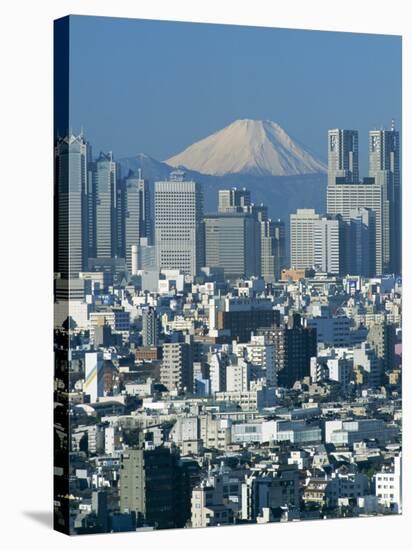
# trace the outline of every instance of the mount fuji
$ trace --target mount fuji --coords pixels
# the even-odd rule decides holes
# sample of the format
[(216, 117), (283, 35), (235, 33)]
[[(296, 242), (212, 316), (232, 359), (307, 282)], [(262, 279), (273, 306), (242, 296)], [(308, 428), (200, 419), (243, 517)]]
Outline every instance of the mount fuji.
[(184, 168), (187, 179), (192, 179), (202, 184), (204, 191), (204, 208), (206, 212), (216, 211), (218, 190), (234, 187), (247, 187), (251, 192), (253, 202), (266, 204), (273, 219), (282, 218), (289, 226), (289, 215), (298, 208), (313, 208), (318, 212), (324, 212), (326, 204), (326, 188), (327, 182), (325, 165), (305, 148), (294, 140), (277, 124), (271, 121), (237, 120), (225, 128), (190, 146), (181, 153), (162, 162), (144, 153), (119, 159), (121, 177), (126, 177), (130, 170), (137, 173), (140, 168), (142, 176), (148, 181), (152, 194), (154, 182), (167, 180), (176, 167)]
[(309, 150), (290, 137), (283, 128), (273, 121), (242, 119), (234, 122), (213, 134), (193, 144), (180, 153), (163, 162), (173, 167), (181, 167), (207, 175), (216, 176), (224, 176), (230, 174), (237, 174), (259, 176), (299, 176), (309, 174), (323, 174), (327, 171), (325, 164), (308, 151)]

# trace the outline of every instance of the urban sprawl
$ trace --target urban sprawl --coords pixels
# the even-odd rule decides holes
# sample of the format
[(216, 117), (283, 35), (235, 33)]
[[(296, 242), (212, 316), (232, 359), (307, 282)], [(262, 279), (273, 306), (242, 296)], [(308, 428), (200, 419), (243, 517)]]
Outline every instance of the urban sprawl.
[(176, 169), (166, 181), (147, 181), (140, 171), (121, 176), (111, 153), (92, 158), (90, 145), (82, 135), (58, 138), (55, 149), (56, 264), (55, 269), (55, 517), (74, 534), (245, 524), (393, 514), (402, 512), (401, 477), (401, 309), (401, 193), (399, 159), (399, 133), (394, 128), (369, 132), (369, 174), (360, 181), (358, 163), (358, 131), (338, 129), (328, 131), (328, 176), (326, 214), (302, 207), (286, 221), (270, 219), (267, 204), (253, 204), (253, 189), (235, 188), (216, 190), (217, 212), (203, 212), (203, 193), (211, 192)]

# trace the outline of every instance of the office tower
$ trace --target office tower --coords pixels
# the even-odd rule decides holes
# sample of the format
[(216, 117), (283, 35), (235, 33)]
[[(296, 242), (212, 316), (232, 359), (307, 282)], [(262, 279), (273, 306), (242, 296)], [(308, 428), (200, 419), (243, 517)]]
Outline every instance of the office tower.
[(271, 283), (276, 281), (280, 276), (280, 267), (278, 261), (278, 255), (277, 242), (275, 236), (275, 228), (271, 220), (259, 221), (260, 233), (260, 247), (261, 265), (260, 274), (266, 283)]
[(182, 495), (186, 495), (185, 484), (185, 478), (178, 454), (173, 449), (162, 447), (156, 447), (146, 444), (145, 448), (129, 449), (121, 454), (120, 463), (120, 475), (119, 486), (120, 512), (135, 512), (137, 519), (137, 524), (151, 526), (161, 529), (167, 528), (184, 527), (187, 519), (182, 511), (187, 509), (187, 503), (182, 502)]
[[(366, 208), (374, 211), (376, 215), (375, 228), (375, 267), (374, 274), (379, 275), (397, 270), (400, 266), (400, 250), (397, 245), (400, 241), (400, 186), (399, 163), (399, 137), (394, 129), (390, 131), (376, 130), (369, 133), (369, 176), (360, 183), (357, 170), (350, 170), (346, 173), (338, 173), (336, 169), (336, 160), (339, 156), (337, 152), (346, 148), (335, 145), (339, 142), (341, 130), (329, 130), (329, 165), (327, 199), (327, 212), (333, 214), (341, 214), (345, 222), (349, 222), (349, 214), (351, 210), (358, 208)], [(352, 149), (357, 151), (357, 133), (353, 140)], [(342, 164), (343, 168), (350, 165), (350, 153), (341, 158), (348, 157), (349, 161)], [(350, 138), (340, 140), (344, 143), (349, 140), (347, 150), (350, 152)], [(352, 162), (353, 167), (357, 166), (357, 160)]]
[(369, 133), (369, 176), (378, 179), (384, 177), (382, 173), (386, 173), (386, 178), (390, 180), (392, 194), (389, 198), (391, 202), (390, 221), (391, 228), (390, 253), (390, 262), (392, 270), (397, 273), (401, 273), (402, 233), (401, 235), (402, 220), (401, 197), (400, 162), (400, 147), (399, 132), (395, 130), (393, 122), (390, 130), (371, 130)]
[(116, 208), (116, 239), (117, 237), (116, 248), (118, 257), (122, 258), (124, 259), (126, 254), (125, 247), (125, 198), (126, 194), (125, 190), (126, 186), (125, 179), (121, 177), (120, 170), (119, 166), (118, 175), (117, 187)]
[(241, 189), (235, 188), (230, 189), (219, 190), (218, 199), (218, 211), (222, 213), (229, 212), (240, 212), (244, 211), (244, 208), (250, 205), (250, 192), (245, 188)]
[(371, 210), (375, 213), (375, 264), (374, 275), (380, 275), (386, 272), (387, 267), (384, 263), (384, 248), (389, 249), (385, 244), (389, 242), (389, 226), (386, 214), (388, 204), (385, 199), (386, 193), (386, 185), (376, 184), (374, 179), (366, 178), (363, 183), (351, 184), (328, 185), (327, 192), (327, 211), (331, 214), (340, 214), (345, 222), (349, 222), (351, 213), (354, 209), (363, 208)]
[(201, 186), (198, 182), (184, 180), (184, 172), (175, 171), (170, 174), (170, 181), (155, 181), (155, 237), (158, 269), (178, 269), (185, 274), (195, 276), (204, 264), (204, 249), (202, 220), (203, 216), (203, 200)]
[[(269, 219), (267, 207), (262, 204), (256, 205), (250, 202), (250, 192), (245, 188), (241, 189), (233, 188), (219, 191), (219, 201), (218, 214), (205, 216), (205, 244), (206, 266), (224, 268), (226, 278), (233, 279), (244, 276), (256, 275), (264, 278), (266, 282), (274, 282), (280, 277), (280, 273), (284, 263), (285, 232), (283, 222), (273, 222)], [(230, 214), (248, 215), (255, 219), (255, 223), (249, 219), (245, 219), (243, 225), (240, 219), (224, 217)], [(236, 256), (235, 250), (241, 250), (241, 257)]]
[(142, 317), (142, 343), (144, 347), (157, 346), (159, 337), (160, 328), (160, 324), (155, 309), (151, 307), (147, 309), (143, 310)]
[(260, 274), (260, 231), (259, 224), (253, 215), (239, 212), (226, 212), (228, 213), (207, 214), (204, 218), (205, 252), (205, 265), (210, 268), (222, 268), (226, 279), (234, 280), (238, 278)]
[(286, 265), (286, 239), (285, 222), (279, 219), (271, 222), (273, 225), (274, 249), (275, 255), (275, 275), (278, 280), (282, 271)]
[(57, 234), (55, 240), (55, 271), (61, 274), (62, 279), (77, 278), (79, 273), (87, 268), (88, 240), (87, 223), (87, 203), (88, 179), (87, 166), (89, 154), (88, 145), (82, 134), (75, 136), (71, 134), (63, 138), (59, 138), (55, 147), (55, 225)]
[(280, 278), (281, 269), (284, 267), (284, 259), (285, 237), (284, 224), (280, 220), (273, 222), (268, 216), (268, 211), (267, 207), (263, 205), (252, 205), (247, 209), (257, 218), (260, 236), (260, 274), (267, 284), (274, 282)]
[(126, 179), (124, 185), (124, 249), (128, 272), (132, 274), (132, 247), (137, 247), (137, 267), (139, 267), (140, 257), (140, 244), (141, 238), (148, 238), (150, 211), (150, 199), (147, 181), (141, 178), (140, 171), (138, 177), (130, 173)]
[(89, 167), (88, 212), (89, 250), (88, 254), (90, 258), (106, 258), (115, 257), (117, 250), (117, 220), (116, 213), (117, 187), (116, 164), (113, 159), (113, 154), (110, 152), (106, 154), (101, 152), (96, 161), (90, 163)]
[(156, 249), (153, 244), (149, 244), (149, 240), (146, 236), (140, 239), (139, 253), (138, 260), (138, 269), (146, 271), (157, 271), (156, 258)]
[(344, 232), (345, 228), (341, 216), (337, 215), (326, 215), (314, 221), (313, 227), (314, 265), (316, 269), (333, 275), (337, 275), (344, 272), (345, 264), (344, 259), (345, 248), (344, 239), (345, 235)]
[(316, 357), (317, 351), (317, 336), (316, 329), (304, 325), (300, 315), (295, 313), (290, 313), (287, 324), (263, 327), (257, 330), (257, 334), (264, 337), (267, 342), (274, 345), (277, 376), (279, 386), (292, 387), (296, 381), (301, 380), (305, 377), (310, 376), (311, 357)]
[(357, 208), (350, 211), (349, 218), (345, 228), (346, 235), (345, 240), (345, 244), (346, 250), (345, 254), (346, 262), (346, 273), (353, 275), (361, 275), (367, 277), (371, 277), (375, 273), (376, 231), (375, 227), (376, 223), (376, 213), (372, 210), (365, 208)]
[(393, 175), (388, 171), (378, 171), (373, 178), (369, 178), (375, 185), (380, 187), (382, 191), (382, 212), (381, 217), (382, 253), (382, 267), (383, 273), (390, 273), (395, 271), (393, 263), (394, 261), (393, 252), (396, 248), (396, 244), (394, 241), (394, 226), (395, 220)]
[(334, 185), (337, 183), (355, 183), (359, 181), (358, 141), (358, 133), (356, 130), (336, 129), (328, 130), (328, 185)]
[(296, 213), (290, 215), (290, 246), (291, 266), (298, 269), (312, 268), (314, 264), (314, 223), (321, 218), (313, 209), (298, 209)]
[(83, 391), (85, 394), (90, 396), (90, 402), (95, 403), (98, 397), (102, 397), (104, 394), (104, 367), (103, 352), (85, 352), (85, 379), (83, 387)]
[(160, 382), (170, 391), (176, 390), (180, 392), (184, 391), (191, 392), (193, 388), (193, 362), (191, 344), (184, 342), (163, 343), (163, 357), (160, 372)]
[(131, 273), (133, 276), (137, 275), (138, 267), (138, 246), (136, 245), (132, 245), (131, 248)]

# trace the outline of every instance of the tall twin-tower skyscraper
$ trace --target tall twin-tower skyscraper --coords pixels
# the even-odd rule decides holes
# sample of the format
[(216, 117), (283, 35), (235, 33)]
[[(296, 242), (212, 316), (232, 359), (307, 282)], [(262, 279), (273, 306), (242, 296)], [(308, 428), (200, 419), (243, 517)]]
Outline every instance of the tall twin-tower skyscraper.
[(369, 160), (369, 175), (361, 181), (359, 177), (359, 143), (357, 130), (333, 129), (328, 131), (328, 176), (327, 211), (331, 214), (340, 214), (345, 221), (349, 221), (351, 211), (357, 208), (366, 208), (374, 211), (376, 215), (376, 274), (401, 273), (401, 252), (402, 248), (401, 231), (401, 193), (400, 170), (400, 148), (399, 133), (393, 125), (389, 130), (379, 129), (370, 131), (368, 144)]

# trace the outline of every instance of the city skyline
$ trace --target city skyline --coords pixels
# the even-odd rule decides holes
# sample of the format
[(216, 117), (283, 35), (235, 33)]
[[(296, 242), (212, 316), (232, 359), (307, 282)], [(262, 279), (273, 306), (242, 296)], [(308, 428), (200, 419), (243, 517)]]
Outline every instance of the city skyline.
[[(121, 173), (112, 153), (101, 152), (93, 159), (92, 153), (93, 145), (81, 134), (58, 139), (56, 146), (58, 196), (74, 206), (68, 212), (78, 212), (73, 219), (81, 220), (81, 227), (68, 226), (77, 256), (62, 258), (62, 249), (56, 257), (57, 263), (66, 262), (84, 270), (93, 258), (126, 257), (127, 269), (131, 274), (133, 250), (136, 255), (136, 266), (141, 265), (140, 254), (150, 254), (149, 263), (160, 268), (180, 269), (185, 273), (196, 275), (201, 267), (218, 267), (224, 254), (233, 271), (238, 277), (261, 275), (265, 270), (276, 279), (285, 265), (286, 257), (282, 252), (284, 265), (263, 267), (263, 253), (254, 254), (258, 247), (269, 246), (270, 255), (279, 253), (272, 250), (275, 227), (268, 210), (268, 204), (251, 202), (250, 188), (218, 190), (218, 212), (205, 212), (203, 197), (208, 187), (185, 176), (183, 170), (172, 168), (168, 177), (147, 179), (140, 168), (126, 175)], [(328, 182), (326, 199), (319, 214), (312, 209), (299, 209), (290, 215), (290, 265), (299, 269), (323, 266), (326, 272), (340, 274), (351, 265), (348, 222), (356, 218), (363, 225), (366, 215), (374, 227), (374, 268), (364, 268), (367, 274), (400, 273), (401, 228), (400, 145), (399, 131), (393, 125), (389, 130), (369, 130), (369, 175), (359, 178), (359, 139), (357, 130), (333, 129), (327, 131), (328, 163)], [(242, 232), (250, 236), (234, 246), (240, 256), (230, 260), (234, 243)], [(359, 250), (360, 256), (370, 256), (371, 237), (367, 237), (365, 250)], [(66, 156), (72, 168), (70, 180), (61, 172), (66, 165)], [(300, 216), (303, 222), (301, 235), (297, 238), (295, 230)], [(66, 213), (63, 209), (61, 224), (67, 225)], [(314, 237), (316, 232), (326, 240), (324, 244)], [(192, 205), (187, 199), (193, 191), (195, 199)], [(183, 218), (186, 204), (190, 218)], [(253, 220), (242, 228), (248, 217)], [(68, 272), (66, 265), (62, 272), (65, 277)], [(283, 239), (289, 235), (283, 228)], [(64, 230), (61, 238), (67, 238)]]
[[(79, 129), (83, 124), (89, 128), (90, 136), (99, 150), (113, 150), (118, 143), (118, 156), (129, 156), (142, 152), (162, 161), (181, 151), (191, 144), (238, 119), (246, 118), (275, 121), (285, 128), (299, 141), (307, 144), (324, 162), (323, 137), (328, 127), (358, 128), (362, 136), (372, 128), (389, 127), (392, 119), (401, 127), (401, 41), (399, 37), (391, 36), (202, 24), (71, 16), (70, 21), (70, 59), (71, 67), (70, 110), (71, 124)], [(367, 169), (367, 141), (360, 143), (360, 164), (362, 173)], [(95, 36), (92, 44), (88, 39), (91, 33)], [(108, 64), (117, 70), (108, 72)], [(190, 41), (191, 49), (184, 47)]]
[[(108, 71), (102, 76), (107, 85), (91, 110), (89, 100), (101, 75), (82, 96), (90, 113), (91, 135), (69, 131), (77, 112), (56, 107), (56, 126), (68, 129), (55, 135), (54, 394), (54, 519), (56, 529), (71, 535), (286, 522), (369, 516), (382, 517), (402, 513), (402, 373), (401, 134), (394, 121), (378, 131), (358, 114), (350, 127), (336, 124), (322, 129), (330, 109), (346, 122), (353, 91), (362, 103), (364, 90), (344, 86), (332, 73), (343, 66), (342, 58), (335, 58), (327, 81), (310, 78), (321, 99), (334, 88), (333, 105), (323, 104), (325, 116), (308, 130), (307, 119), (295, 118), (307, 139), (323, 130), (322, 144), (328, 164), (273, 120), (237, 119), (169, 158), (169, 165), (140, 156), (119, 160), (111, 149), (101, 148), (107, 137), (120, 147), (129, 140), (133, 114), (127, 124), (119, 114), (128, 109), (129, 89), (125, 89), (120, 111), (109, 100), (128, 81)], [(160, 22), (152, 50), (170, 63), (167, 84), (158, 88), (162, 65), (150, 66), (151, 57), (140, 54), (142, 80), (134, 98), (157, 130), (152, 134), (143, 117), (133, 139), (156, 139), (160, 151), (171, 138), (176, 146), (205, 122), (210, 105), (195, 119), (186, 114), (206, 97), (213, 100), (228, 78), (236, 92), (240, 75), (233, 71), (190, 99), (205, 57), (192, 66), (206, 35), (215, 39), (206, 45), (223, 50), (221, 70), (235, 49), (220, 42), (243, 32), (246, 46), (260, 58), (255, 65), (244, 60), (242, 79), (252, 65), (260, 75), (267, 59), (257, 46), (271, 45), (274, 35), (291, 46), (288, 54), (295, 67), (284, 83), (294, 99), (293, 78), (301, 75), (303, 61), (331, 35), (284, 30), (188, 25)], [(79, 99), (79, 76), (93, 76), (102, 59), (107, 69), (123, 51), (125, 60), (153, 22), (114, 21), (109, 42), (113, 57), (103, 55), (89, 73), (82, 72), (99, 41), (106, 35), (108, 19), (68, 17), (55, 22), (62, 40), (71, 38), (79, 52), (83, 52), (81, 36), (91, 20), (101, 29), (70, 83), (69, 104)], [(158, 98), (175, 105), (174, 117), (184, 114), (187, 124), (158, 126), (163, 110), (152, 112)], [(253, 109), (256, 90), (269, 96), (276, 80), (269, 80), (268, 89), (260, 90), (258, 81), (249, 82), (244, 91)], [(93, 108), (98, 109), (104, 130), (95, 142)], [(296, 61), (301, 36), (309, 37), (308, 50)], [(343, 58), (350, 52), (352, 36), (333, 35), (347, 46)], [(155, 101), (149, 105), (137, 94), (150, 88)], [(68, 60), (64, 47), (56, 59), (59, 72)], [(181, 62), (190, 64), (192, 81), (181, 76)], [(351, 54), (354, 78), (363, 56)], [(185, 59), (174, 59), (176, 44), (189, 53)], [(187, 28), (200, 40), (187, 49)], [(322, 64), (330, 59), (334, 49), (317, 53)], [(383, 117), (395, 104), (386, 102), (378, 114)], [(359, 143), (367, 141), (367, 156), (363, 158)], [(217, 102), (227, 117), (232, 109)], [(368, 49), (378, 37), (368, 37)], [(356, 36), (358, 48), (366, 37)], [(109, 108), (117, 126), (106, 115)], [(126, 32), (114, 40), (121, 27)], [(80, 60), (69, 55), (71, 65)]]

